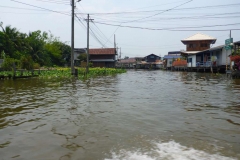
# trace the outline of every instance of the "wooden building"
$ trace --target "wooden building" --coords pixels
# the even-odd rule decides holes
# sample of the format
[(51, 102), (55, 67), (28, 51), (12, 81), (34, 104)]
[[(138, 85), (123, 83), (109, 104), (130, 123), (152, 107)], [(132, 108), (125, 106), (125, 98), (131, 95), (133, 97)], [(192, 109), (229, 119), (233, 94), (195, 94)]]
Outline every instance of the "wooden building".
[(181, 51), (182, 56), (187, 58), (187, 67), (190, 68), (194, 68), (200, 66), (204, 66), (209, 68), (211, 66), (211, 62), (212, 56), (208, 50), (210, 49), (210, 45), (215, 43), (216, 42), (216, 38), (204, 34), (198, 33), (196, 34), (180, 41), (186, 45), (186, 51)]
[(151, 54), (149, 55), (145, 57), (144, 56), (145, 64), (144, 62), (142, 66), (147, 69), (158, 69), (160, 68), (162, 64), (161, 59), (161, 57), (154, 54)]
[(116, 66), (119, 68), (141, 68), (141, 64), (143, 60), (144, 62), (144, 57), (132, 57), (134, 58), (120, 59), (118, 60)]
[(80, 61), (78, 57), (82, 54), (86, 54), (87, 52), (85, 48), (75, 48), (74, 51), (74, 66), (82, 66), (82, 63), (84, 63)]
[(166, 54), (163, 58), (164, 62), (164, 68), (167, 69), (171, 69), (173, 65), (173, 61), (179, 58), (181, 58), (181, 52), (179, 51), (171, 51), (167, 53), (169, 54), (167, 56)]
[(89, 60), (93, 65), (93, 67), (101, 67), (114, 68), (116, 64), (116, 54), (117, 56), (116, 48), (101, 48), (99, 49), (89, 49)]
[(214, 38), (210, 36), (204, 34), (198, 33), (185, 39), (181, 40), (182, 43), (186, 45), (186, 52), (192, 53), (190, 52), (194, 51), (201, 51), (209, 49), (211, 44), (214, 44), (216, 42), (216, 38)]

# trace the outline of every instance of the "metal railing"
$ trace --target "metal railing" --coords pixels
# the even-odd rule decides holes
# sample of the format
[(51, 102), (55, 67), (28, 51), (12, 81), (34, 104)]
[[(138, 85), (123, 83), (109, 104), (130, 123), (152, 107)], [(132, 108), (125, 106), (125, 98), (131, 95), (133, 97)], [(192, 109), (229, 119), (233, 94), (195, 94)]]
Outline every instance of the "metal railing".
[(216, 62), (209, 61), (205, 61), (207, 62), (198, 62), (196, 63), (196, 67), (208, 67), (217, 66), (217, 62), (215, 61)]

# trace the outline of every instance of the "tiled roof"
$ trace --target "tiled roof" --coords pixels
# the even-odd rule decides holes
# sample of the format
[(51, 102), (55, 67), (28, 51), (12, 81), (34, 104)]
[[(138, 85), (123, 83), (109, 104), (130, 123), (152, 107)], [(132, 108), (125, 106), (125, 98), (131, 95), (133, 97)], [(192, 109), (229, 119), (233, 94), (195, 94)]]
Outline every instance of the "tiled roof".
[(129, 58), (127, 59), (123, 59), (119, 60), (118, 64), (119, 63), (135, 63), (136, 62), (136, 58)]
[(212, 37), (211, 36), (199, 33), (196, 34), (180, 41), (183, 41), (181, 42), (186, 41), (190, 41), (205, 40), (212, 40), (216, 41), (216, 38)]
[(115, 60), (113, 59), (93, 59), (89, 61), (93, 62), (115, 62)]
[(89, 54), (92, 55), (115, 55), (116, 53), (116, 49), (114, 48), (102, 48), (98, 49), (89, 49)]

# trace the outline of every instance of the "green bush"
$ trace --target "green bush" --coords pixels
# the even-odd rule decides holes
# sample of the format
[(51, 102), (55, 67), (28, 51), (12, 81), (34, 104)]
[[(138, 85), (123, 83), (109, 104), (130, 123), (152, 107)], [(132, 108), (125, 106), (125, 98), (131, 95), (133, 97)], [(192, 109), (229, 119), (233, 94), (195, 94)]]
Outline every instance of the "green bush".
[(34, 69), (40, 69), (40, 64), (36, 63), (34, 63), (33, 66)]
[(2, 70), (8, 71), (12, 71), (14, 68), (14, 63), (16, 67), (16, 62), (18, 61), (12, 58), (5, 58), (3, 64), (0, 66), (4, 69)]
[(20, 66), (22, 69), (26, 69), (29, 70), (33, 69), (34, 65), (34, 61), (33, 61), (31, 56), (22, 56), (20, 60)]

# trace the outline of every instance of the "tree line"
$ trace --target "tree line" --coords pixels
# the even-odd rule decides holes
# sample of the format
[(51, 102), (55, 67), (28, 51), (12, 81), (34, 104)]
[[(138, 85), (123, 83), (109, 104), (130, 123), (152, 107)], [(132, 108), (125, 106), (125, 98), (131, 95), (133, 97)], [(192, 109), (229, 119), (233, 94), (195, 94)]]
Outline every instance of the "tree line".
[(6, 70), (11, 70), (14, 64), (17, 68), (26, 69), (35, 69), (39, 68), (43, 66), (49, 67), (54, 66), (63, 66), (70, 63), (71, 55), (71, 47), (64, 42), (60, 41), (58, 38), (51, 34), (51, 32), (47, 33), (48, 32), (43, 32), (39, 30), (27, 33), (22, 33), (16, 28), (9, 25), (4, 27), (2, 21), (0, 24), (0, 59), (5, 59), (1, 67)]

